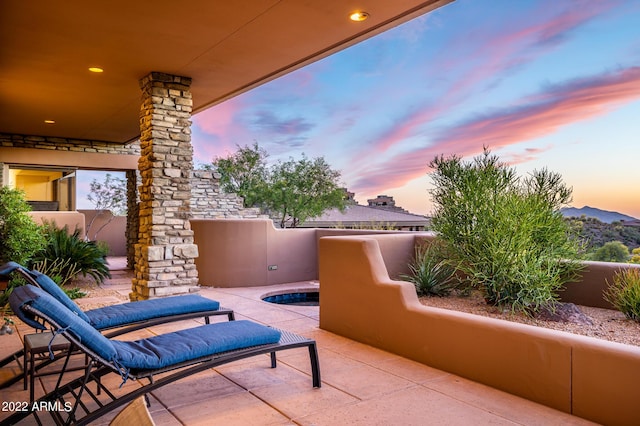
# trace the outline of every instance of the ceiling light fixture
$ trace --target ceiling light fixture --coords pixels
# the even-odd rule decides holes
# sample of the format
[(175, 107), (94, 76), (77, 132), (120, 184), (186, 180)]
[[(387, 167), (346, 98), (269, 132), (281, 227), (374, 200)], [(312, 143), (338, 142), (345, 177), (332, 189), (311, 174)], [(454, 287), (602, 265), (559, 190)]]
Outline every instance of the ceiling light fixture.
[(46, 124), (55, 124), (55, 120), (45, 119), (44, 122)]
[(89, 68), (88, 68), (90, 72), (97, 73), (101, 73), (105, 71), (102, 68), (98, 67), (91, 67)]
[(365, 21), (370, 16), (367, 12), (361, 11), (356, 11), (358, 12), (353, 12), (350, 16), (351, 21), (360, 22)]

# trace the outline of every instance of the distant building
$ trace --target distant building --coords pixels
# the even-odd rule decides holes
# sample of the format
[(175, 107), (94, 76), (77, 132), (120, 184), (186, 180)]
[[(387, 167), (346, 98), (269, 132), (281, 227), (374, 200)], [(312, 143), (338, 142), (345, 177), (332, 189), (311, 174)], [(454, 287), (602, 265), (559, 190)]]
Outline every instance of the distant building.
[(415, 231), (423, 231), (429, 229), (430, 219), (424, 216), (413, 214), (400, 207), (396, 206), (393, 197), (381, 195), (374, 199), (367, 200), (368, 206), (359, 205), (355, 200), (353, 193), (347, 191), (347, 206), (343, 212), (337, 209), (326, 210), (320, 217), (309, 219), (299, 226), (307, 228), (336, 228), (359, 229), (385, 229)]

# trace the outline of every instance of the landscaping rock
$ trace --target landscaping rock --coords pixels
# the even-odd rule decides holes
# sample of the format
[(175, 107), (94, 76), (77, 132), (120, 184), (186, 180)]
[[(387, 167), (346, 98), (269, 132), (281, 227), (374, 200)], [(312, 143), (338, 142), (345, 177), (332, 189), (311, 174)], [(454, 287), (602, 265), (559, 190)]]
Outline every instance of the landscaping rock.
[(560, 322), (565, 322), (583, 325), (593, 325), (592, 319), (581, 311), (579, 307), (572, 303), (558, 303), (554, 305), (555, 309), (547, 308), (542, 308), (534, 314), (535, 318), (542, 320)]

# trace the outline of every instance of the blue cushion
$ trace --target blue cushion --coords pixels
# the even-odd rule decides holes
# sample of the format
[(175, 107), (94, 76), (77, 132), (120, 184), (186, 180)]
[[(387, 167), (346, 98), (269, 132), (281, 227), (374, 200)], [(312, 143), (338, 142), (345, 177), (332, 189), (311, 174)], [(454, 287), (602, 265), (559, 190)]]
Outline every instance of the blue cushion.
[(10, 296), (10, 302), (15, 314), (21, 313), (21, 319), (30, 317), (20, 308), (25, 304), (28, 304), (53, 320), (60, 328), (65, 330), (73, 335), (85, 346), (107, 361), (115, 361), (117, 353), (111, 341), (105, 337), (88, 323), (80, 318), (57, 300), (43, 290), (31, 285), (16, 287)]
[(214, 311), (219, 309), (219, 302), (194, 294), (177, 296), (133, 302), (108, 306), (91, 310), (85, 312), (89, 322), (98, 330), (120, 326), (136, 322), (168, 316), (196, 312)]
[(237, 349), (278, 342), (281, 334), (278, 330), (246, 320), (239, 320), (205, 325), (194, 328), (182, 330), (132, 342), (118, 341), (111, 341), (116, 350), (118, 363), (126, 368), (133, 369), (151, 370), (161, 368), (201, 357)]
[(3, 264), (5, 265), (0, 266), (0, 276), (4, 278), (8, 278), (12, 277), (10, 275), (14, 270), (19, 269), (25, 269), (23, 270), (28, 271), (26, 268), (16, 262), (10, 261), (10, 262)]
[(46, 330), (46, 327), (36, 320), (35, 316), (22, 310), (22, 306), (25, 304), (31, 303), (38, 294), (33, 292), (34, 287), (29, 285), (25, 286), (15, 287), (9, 297), (9, 303), (14, 314), (24, 322), (29, 325), (39, 330)]
[(50, 277), (35, 270), (30, 271), (30, 273), (34, 278), (40, 287), (53, 297), (86, 322), (90, 322), (89, 318), (85, 314), (75, 302), (67, 296), (67, 295)]

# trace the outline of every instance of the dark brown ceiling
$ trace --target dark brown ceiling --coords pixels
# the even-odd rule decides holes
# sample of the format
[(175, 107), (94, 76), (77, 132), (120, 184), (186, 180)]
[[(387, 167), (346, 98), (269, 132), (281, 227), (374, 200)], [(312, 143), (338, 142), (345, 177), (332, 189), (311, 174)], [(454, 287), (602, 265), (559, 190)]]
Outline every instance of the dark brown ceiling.
[[(124, 143), (137, 138), (140, 95), (138, 80), (152, 70), (191, 77), (195, 113), (441, 6), (453, 0), (242, 0), (238, 1), (210, 0), (172, 1), (166, 0), (62, 0), (3, 0), (0, 5), (0, 133), (50, 136)], [(350, 22), (348, 15), (355, 10), (366, 10), (371, 18), (361, 23)], [(88, 72), (90, 66), (100, 66), (106, 71), (100, 75)], [(44, 119), (54, 119), (56, 124), (45, 124)]]

